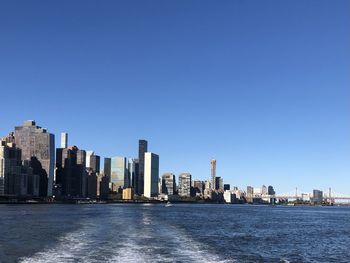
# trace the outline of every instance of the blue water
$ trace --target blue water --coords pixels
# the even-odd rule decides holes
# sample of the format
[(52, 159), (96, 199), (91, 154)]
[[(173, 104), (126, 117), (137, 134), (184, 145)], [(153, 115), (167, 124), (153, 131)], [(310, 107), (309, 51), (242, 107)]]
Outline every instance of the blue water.
[(350, 208), (344, 207), (276, 207), (243, 205), (177, 204), (172, 207), (161, 205), (112, 204), (106, 205), (0, 205), (0, 262), (154, 262), (338, 262), (350, 262)]

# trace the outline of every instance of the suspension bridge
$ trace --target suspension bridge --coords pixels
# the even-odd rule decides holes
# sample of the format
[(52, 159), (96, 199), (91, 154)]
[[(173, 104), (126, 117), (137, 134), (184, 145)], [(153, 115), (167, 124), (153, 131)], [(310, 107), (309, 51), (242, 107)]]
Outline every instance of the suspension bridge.
[[(284, 199), (305, 200), (310, 199), (308, 200), (312, 200), (314, 197), (314, 192), (306, 192), (298, 190), (298, 188), (294, 188), (296, 190), (281, 194), (269, 195), (263, 195), (262, 198), (267, 198)], [(331, 203), (335, 203), (336, 201), (340, 202), (342, 201), (346, 201), (350, 202), (350, 194), (347, 194), (337, 193), (330, 188), (326, 191), (321, 191), (322, 193), (322, 198), (324, 202)]]

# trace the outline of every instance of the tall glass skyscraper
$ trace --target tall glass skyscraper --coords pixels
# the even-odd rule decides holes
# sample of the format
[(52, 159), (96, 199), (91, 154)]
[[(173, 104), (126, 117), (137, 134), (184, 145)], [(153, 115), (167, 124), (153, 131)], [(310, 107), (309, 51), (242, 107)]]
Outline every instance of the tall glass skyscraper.
[(42, 128), (36, 125), (35, 121), (29, 120), (30, 121), (25, 121), (23, 125), (15, 127), (14, 138), (15, 136), (15, 142), (18, 148), (20, 148), (22, 152), (22, 160), (26, 160), (30, 161), (32, 157), (36, 157), (45, 171), (46, 175), (41, 176), (40, 180), (40, 184), (39, 191), (40, 196), (52, 196), (52, 191), (54, 175), (54, 165), (55, 167), (54, 158), (55, 152), (54, 135), (47, 132), (47, 129)]
[(114, 187), (117, 189), (121, 188), (122, 189), (129, 186), (128, 176), (127, 171), (127, 159), (124, 157), (117, 156), (119, 157), (112, 157), (111, 160), (111, 173), (110, 182), (113, 183)]
[(128, 160), (128, 179), (130, 183), (129, 187), (130, 186), (131, 186), (135, 189), (136, 189), (135, 184), (137, 178), (136, 177), (137, 174), (139, 170), (139, 163), (138, 159), (130, 158)]

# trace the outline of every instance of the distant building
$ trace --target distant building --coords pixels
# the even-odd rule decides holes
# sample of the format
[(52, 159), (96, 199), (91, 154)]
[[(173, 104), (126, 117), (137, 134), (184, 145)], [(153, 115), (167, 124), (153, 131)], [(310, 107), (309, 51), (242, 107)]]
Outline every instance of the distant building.
[(125, 188), (124, 190), (123, 188), (122, 199), (125, 200), (133, 200), (134, 196), (134, 190), (131, 188)]
[(148, 142), (145, 140), (139, 140), (139, 164), (139, 170), (137, 174), (136, 172), (137, 181), (135, 178), (135, 182), (137, 182), (136, 186), (137, 186), (136, 190), (136, 194), (140, 195), (144, 194), (144, 188), (145, 184), (144, 180), (145, 162), (145, 154), (148, 150)]
[(88, 169), (92, 169), (93, 172), (98, 173), (100, 172), (100, 156), (96, 155), (95, 154), (93, 151), (86, 151), (86, 168)]
[(130, 186), (132, 186), (135, 190), (137, 187), (136, 183), (137, 181), (137, 176), (139, 169), (139, 161), (138, 159), (130, 158), (128, 160), (128, 178), (130, 182)]
[(205, 188), (205, 185), (203, 181), (199, 180), (193, 180), (192, 183), (193, 181), (192, 185), (193, 183), (193, 189), (194, 195), (199, 195), (200, 197), (203, 193)]
[(114, 184), (114, 186), (118, 189), (122, 189), (128, 187), (129, 187), (129, 182), (127, 168), (127, 158), (118, 156), (116, 157), (111, 158), (111, 173), (110, 182)]
[(173, 173), (164, 173), (162, 176), (161, 189), (161, 193), (169, 195), (174, 195), (176, 191), (176, 187), (175, 176)]
[(110, 178), (111, 174), (111, 158), (104, 158), (104, 175)]
[(182, 197), (190, 197), (191, 195), (191, 185), (192, 177), (190, 173), (182, 173), (179, 175), (178, 188), (178, 195)]
[(144, 188), (143, 186), (144, 192), (144, 196), (149, 198), (154, 197), (158, 195), (158, 189), (159, 169), (159, 156), (155, 154), (150, 152), (146, 152), (144, 156), (145, 156), (144, 161)]
[(232, 191), (228, 190), (224, 191), (224, 199), (226, 203), (232, 203), (234, 199), (234, 195), (235, 196)]
[(87, 184), (86, 197), (93, 199), (95, 199), (97, 198), (98, 180), (96, 172), (89, 168), (87, 172)]
[(253, 202), (254, 194), (254, 188), (251, 186), (247, 186), (247, 196), (246, 194), (247, 201), (248, 203), (252, 203)]
[(68, 146), (68, 133), (61, 133), (61, 148), (67, 148)]
[(107, 176), (102, 176), (100, 180), (100, 185), (99, 185), (100, 190), (99, 197), (102, 199), (107, 199), (109, 195), (110, 191), (109, 182), (109, 177)]
[(76, 146), (72, 146), (64, 149), (60, 148), (56, 149), (56, 183), (61, 186), (61, 195), (68, 197), (86, 197), (87, 176), (86, 171), (86, 166), (85, 162), (86, 158), (86, 152), (77, 148)]
[(21, 155), (21, 150), (16, 147), (14, 143), (6, 143), (6, 141), (0, 141), (0, 196), (7, 195), (14, 195), (18, 196), (26, 194), (26, 190), (27, 178), (23, 178), (22, 174)]
[(213, 159), (210, 161), (211, 167), (211, 186), (213, 190), (215, 190), (216, 182), (216, 161), (217, 160)]
[(323, 202), (323, 191), (317, 190), (313, 190), (313, 196), (312, 201), (314, 205), (321, 205)]
[(40, 175), (40, 181), (39, 192), (40, 196), (51, 196), (52, 194), (54, 174), (54, 162), (55, 154), (54, 135), (47, 132), (47, 130), (36, 125), (35, 121), (29, 120), (30, 121), (25, 121), (23, 125), (15, 127), (14, 137), (17, 147), (21, 149), (22, 152), (21, 159), (30, 161), (32, 157), (36, 157), (39, 162), (46, 173)]
[(215, 190), (219, 190), (222, 191), (224, 190), (223, 183), (223, 179), (220, 177), (216, 177), (215, 180)]
[(224, 191), (229, 190), (230, 190), (230, 184), (224, 184)]
[(269, 185), (271, 186), (268, 186), (268, 195), (275, 195), (275, 191), (273, 187), (274, 186)]

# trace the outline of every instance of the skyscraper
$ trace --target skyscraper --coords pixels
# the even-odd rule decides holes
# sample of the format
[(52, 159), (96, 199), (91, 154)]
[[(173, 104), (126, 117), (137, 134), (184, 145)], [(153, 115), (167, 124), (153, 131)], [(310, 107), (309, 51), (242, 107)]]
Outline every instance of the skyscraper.
[(67, 148), (68, 146), (68, 133), (63, 133), (65, 132), (61, 133), (61, 148)]
[(54, 135), (47, 132), (47, 130), (36, 125), (35, 121), (29, 120), (30, 121), (25, 121), (23, 125), (15, 127), (14, 138), (15, 136), (15, 142), (18, 148), (22, 149), (22, 160), (31, 160), (32, 157), (36, 157), (39, 162), (46, 173), (40, 177), (40, 183), (39, 192), (40, 196), (52, 196), (52, 191), (54, 175), (54, 153), (55, 155)]
[(181, 173), (179, 176), (178, 188), (178, 192), (179, 196), (186, 197), (190, 197), (191, 195), (191, 185), (192, 177), (190, 173)]
[(174, 195), (176, 191), (175, 175), (172, 173), (164, 173), (162, 176), (162, 185), (161, 183), (162, 188), (161, 190), (163, 194), (172, 195)]
[(211, 165), (211, 189), (214, 190), (215, 190), (216, 182), (216, 161), (217, 160), (213, 159), (210, 161)]
[(104, 175), (108, 177), (109, 179), (111, 175), (111, 158), (104, 158)]
[(150, 152), (146, 152), (144, 156), (144, 196), (149, 198), (154, 197), (158, 195), (158, 190), (159, 170), (159, 156), (155, 154)]
[(116, 157), (112, 157), (111, 160), (111, 174), (110, 181), (116, 189), (122, 189), (129, 186), (128, 176), (127, 171), (127, 161), (125, 157), (122, 157), (118, 156)]
[(140, 195), (144, 194), (144, 178), (145, 160), (145, 154), (148, 150), (148, 142), (145, 140), (139, 140), (139, 170), (137, 176), (138, 186), (137, 184), (138, 190), (137, 188), (136, 194)]
[(61, 192), (63, 196), (76, 197), (85, 197), (86, 195), (87, 181), (86, 166), (85, 162), (86, 158), (86, 152), (77, 148), (75, 145), (71, 147), (62, 149), (60, 148), (57, 149), (56, 170), (56, 183), (61, 186)]
[(135, 184), (137, 181), (136, 174), (138, 173), (139, 169), (139, 163), (138, 159), (130, 158), (128, 160), (128, 179), (130, 183), (130, 186), (136, 189), (136, 185)]
[(26, 183), (21, 175), (21, 150), (14, 145), (16, 144), (11, 143), (7, 143), (4, 141), (0, 141), (0, 196), (12, 194), (13, 195), (21, 195), (25, 192), (22, 186)]
[(86, 167), (87, 169), (91, 169), (93, 172), (98, 173), (100, 172), (100, 156), (96, 155), (95, 154), (93, 151), (86, 151)]
[(220, 177), (216, 177), (215, 180), (215, 190), (219, 190), (223, 191), (224, 189), (223, 183), (223, 179)]

